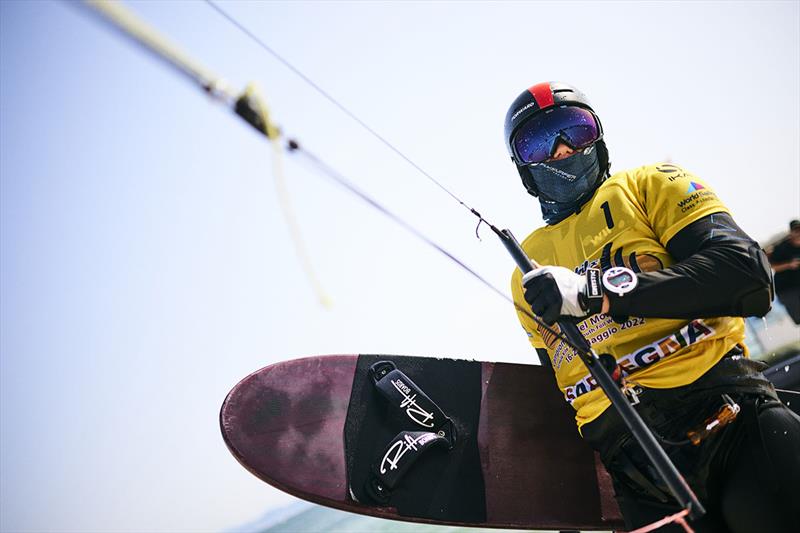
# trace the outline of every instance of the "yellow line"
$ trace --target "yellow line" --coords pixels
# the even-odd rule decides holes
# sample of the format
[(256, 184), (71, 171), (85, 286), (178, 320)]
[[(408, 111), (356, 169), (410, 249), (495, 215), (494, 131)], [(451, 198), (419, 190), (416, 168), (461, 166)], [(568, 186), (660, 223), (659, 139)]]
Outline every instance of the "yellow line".
[(332, 301), (325, 292), (315, 273), (291, 203), (286, 182), (283, 161), (283, 150), (280, 140), (280, 132), (270, 118), (266, 103), (258, 88), (253, 84), (249, 84), (245, 91), (245, 95), (255, 100), (255, 107), (260, 114), (266, 129), (266, 135), (270, 139), (273, 149), (272, 164), (279, 204), (290, 233), (296, 254), (318, 300), (323, 307), (329, 310), (332, 306)]

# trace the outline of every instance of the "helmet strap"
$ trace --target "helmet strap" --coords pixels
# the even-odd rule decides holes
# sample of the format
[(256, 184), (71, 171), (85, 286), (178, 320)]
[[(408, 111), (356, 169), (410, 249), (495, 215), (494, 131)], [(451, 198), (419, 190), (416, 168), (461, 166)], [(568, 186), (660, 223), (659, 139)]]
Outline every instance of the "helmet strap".
[(529, 194), (535, 197), (539, 197), (539, 192), (529, 168), (526, 166), (516, 165), (521, 178), (523, 185)]
[(610, 176), (610, 166), (609, 153), (604, 141), (602, 138), (596, 142), (601, 173), (601, 179), (605, 179), (605, 178)]

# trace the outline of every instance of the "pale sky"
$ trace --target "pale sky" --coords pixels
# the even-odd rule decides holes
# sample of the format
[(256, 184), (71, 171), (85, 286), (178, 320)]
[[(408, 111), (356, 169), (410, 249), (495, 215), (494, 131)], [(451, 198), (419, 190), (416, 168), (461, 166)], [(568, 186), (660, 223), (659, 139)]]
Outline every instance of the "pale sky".
[[(278, 204), (268, 143), (234, 115), (215, 104), (185, 80), (74, 5), (52, 1), (22, 2), (0, 1), (0, 506), (1, 531), (219, 531), (239, 526), (294, 500), (258, 480), (235, 461), (219, 436), (218, 410), (227, 392), (248, 373), (277, 361), (314, 354), (377, 353), (430, 355), (521, 362), (537, 361), (510, 306), (444, 258), (288, 154), (285, 164), (290, 196), (317, 274), (334, 305), (329, 311), (319, 306), (298, 261)], [(472, 207), (521, 238), (542, 223), (537, 202), (526, 194), (503, 146), (503, 119), (509, 103), (536, 82), (561, 79), (584, 90), (603, 122), (614, 171), (669, 159), (708, 181), (751, 237), (762, 240), (785, 230), (789, 219), (800, 217), (800, 11), (798, 2), (330, 2), (221, 2), (223, 8)], [(260, 84), (282, 129), (370, 194), (505, 291), (514, 263), (487, 229), (477, 241), (473, 217), (203, 2), (126, 2), (127, 6), (199, 61), (241, 89), (251, 80)]]

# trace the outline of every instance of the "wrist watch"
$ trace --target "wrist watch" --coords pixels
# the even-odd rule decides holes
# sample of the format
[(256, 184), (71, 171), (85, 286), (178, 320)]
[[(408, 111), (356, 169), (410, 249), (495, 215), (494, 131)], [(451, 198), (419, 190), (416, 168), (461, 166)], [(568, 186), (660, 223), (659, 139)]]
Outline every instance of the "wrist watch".
[(603, 273), (602, 280), (603, 288), (607, 291), (621, 297), (635, 289), (638, 284), (638, 279), (635, 273), (631, 269), (624, 267), (613, 267)]
[(638, 279), (635, 272), (626, 267), (613, 267), (603, 273), (599, 268), (589, 268), (586, 272), (586, 283), (583, 290), (579, 296), (581, 307), (589, 314), (600, 313), (602, 309), (604, 292), (608, 292), (620, 297), (634, 290), (638, 284)]

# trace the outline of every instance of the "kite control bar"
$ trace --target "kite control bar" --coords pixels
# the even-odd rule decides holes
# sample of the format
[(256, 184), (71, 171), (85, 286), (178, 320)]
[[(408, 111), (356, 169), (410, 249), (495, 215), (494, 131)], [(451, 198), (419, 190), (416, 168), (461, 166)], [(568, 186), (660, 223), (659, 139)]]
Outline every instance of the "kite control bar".
[[(641, 446), (673, 496), (684, 509), (688, 510), (690, 518), (697, 519), (705, 515), (705, 510), (683, 477), (661, 447), (645, 423), (626, 398), (588, 342), (580, 332), (575, 322), (562, 320), (557, 323), (562, 333), (553, 330), (536, 317), (532, 317), (536, 322), (575, 350), (599, 386), (609, 399), (636, 440)], [(524, 274), (538, 267), (525, 253), (516, 239), (508, 229), (499, 230), (490, 224), (491, 229), (496, 233), (519, 267)]]

